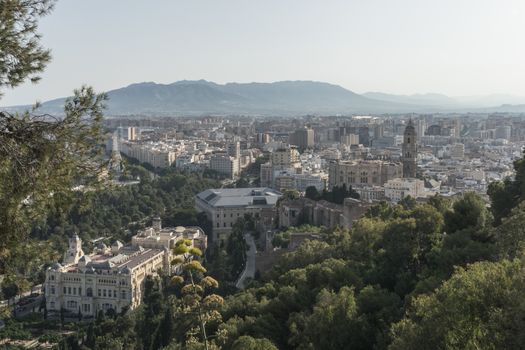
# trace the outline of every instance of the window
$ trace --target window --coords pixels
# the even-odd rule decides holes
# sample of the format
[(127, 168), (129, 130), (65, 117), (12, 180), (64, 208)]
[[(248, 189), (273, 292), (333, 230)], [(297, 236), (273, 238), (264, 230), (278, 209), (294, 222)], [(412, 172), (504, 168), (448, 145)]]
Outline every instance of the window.
[(126, 299), (126, 292), (127, 291), (123, 290), (121, 292), (121, 299)]
[(98, 289), (98, 297), (101, 297), (101, 289)]
[(55, 293), (55, 286), (51, 286), (50, 293), (54, 295)]
[(66, 294), (67, 292), (67, 291), (66, 287), (63, 287), (63, 294)]
[(67, 302), (67, 308), (70, 309), (76, 309), (77, 307), (77, 302), (75, 301), (71, 301), (71, 300)]
[(83, 304), (83, 312), (90, 312), (90, 304)]
[(106, 297), (107, 296), (106, 289), (103, 289), (103, 297)]
[(113, 292), (113, 297), (116, 298), (117, 298), (117, 292), (115, 289)]
[(76, 294), (76, 287), (73, 287), (73, 294)]
[(226, 223), (224, 221), (223, 226), (224, 227), (226, 227)]
[(218, 218), (221, 216), (218, 214), (215, 216)]
[(51, 275), (49, 279), (53, 281), (54, 279), (55, 281), (55, 276), (53, 275)]
[(216, 227), (219, 228), (220, 226), (220, 225), (217, 221)]
[(80, 286), (78, 289), (78, 294), (81, 295), (81, 292), (82, 290)]
[(50, 302), (50, 308), (51, 310), (55, 309), (55, 302)]
[(71, 294), (71, 287), (68, 287), (68, 294)]
[(93, 295), (93, 293), (92, 288), (87, 288), (86, 293), (86, 294), (88, 297), (92, 297)]

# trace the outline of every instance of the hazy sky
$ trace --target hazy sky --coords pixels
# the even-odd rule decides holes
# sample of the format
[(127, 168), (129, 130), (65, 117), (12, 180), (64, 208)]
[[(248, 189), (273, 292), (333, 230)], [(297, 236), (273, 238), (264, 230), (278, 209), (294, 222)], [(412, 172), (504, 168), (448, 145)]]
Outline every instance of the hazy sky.
[(0, 105), (25, 104), (69, 95), (73, 89), (84, 83), (104, 91), (143, 81), (166, 83), (184, 79), (205, 79), (221, 83), (233, 81), (239, 82), (291, 80), (317, 80), (338, 84), (355, 92), (378, 91), (403, 94), (437, 92), (452, 95), (470, 95), (496, 93), (525, 94), (525, 0), (519, 0), (292, 0), (141, 0), (59, 0), (54, 12), (42, 20), (40, 29), (44, 44), (52, 49), (53, 59), (38, 85), (28, 84), (5, 93)]

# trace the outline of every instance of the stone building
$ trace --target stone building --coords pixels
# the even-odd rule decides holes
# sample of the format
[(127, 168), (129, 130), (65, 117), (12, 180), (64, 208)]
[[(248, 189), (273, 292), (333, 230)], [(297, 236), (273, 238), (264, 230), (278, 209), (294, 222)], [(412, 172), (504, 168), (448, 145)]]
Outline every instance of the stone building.
[(329, 164), (329, 188), (346, 184), (346, 186), (381, 186), (389, 180), (396, 178), (402, 177), (403, 173), (403, 166), (399, 163), (377, 160), (355, 160), (351, 161), (334, 161)]
[(237, 220), (247, 214), (251, 215), (257, 220), (266, 220), (263, 215), (275, 215), (275, 209), (277, 201), (281, 197), (281, 193), (270, 188), (237, 188), (229, 189), (225, 188), (217, 189), (209, 189), (199, 193), (195, 197), (195, 207), (198, 212), (204, 212), (209, 220), (212, 222), (213, 232), (213, 240), (220, 239), (226, 239)]
[(357, 219), (368, 210), (373, 203), (367, 203), (351, 198), (346, 198), (342, 205), (329, 202), (324, 200), (316, 201), (303, 197), (298, 199), (282, 201), (279, 206), (278, 210), (279, 218), (279, 226), (283, 228), (294, 226), (298, 226), (302, 224), (309, 224), (317, 226), (324, 226), (328, 228), (333, 228), (338, 227), (351, 228), (353, 221)]
[(88, 255), (83, 252), (81, 239), (76, 235), (69, 240), (69, 247), (65, 254), (62, 264), (57, 262), (46, 270), (46, 278), (44, 285), (47, 312), (58, 313), (62, 311), (76, 315), (80, 312), (83, 317), (95, 317), (99, 311), (106, 312), (111, 309), (118, 313), (128, 309), (133, 309), (140, 305), (143, 295), (144, 283), (146, 276), (156, 276), (161, 271), (168, 273), (180, 271), (180, 266), (169, 266), (172, 259), (171, 249), (177, 241), (184, 238), (192, 240), (192, 245), (198, 247), (204, 251), (207, 245), (206, 235), (199, 227), (193, 227), (161, 228), (160, 219), (156, 219), (153, 226), (142, 231), (132, 238), (132, 243), (126, 246), (117, 240), (110, 248), (101, 242), (97, 244), (93, 252)]

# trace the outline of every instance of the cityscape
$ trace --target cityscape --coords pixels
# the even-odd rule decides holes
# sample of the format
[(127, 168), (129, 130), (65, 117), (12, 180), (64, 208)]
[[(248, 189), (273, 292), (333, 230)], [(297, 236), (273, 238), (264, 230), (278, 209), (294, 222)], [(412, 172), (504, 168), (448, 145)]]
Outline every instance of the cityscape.
[[(519, 97), (524, 61), (516, 63), (521, 70), (504, 80), (471, 81), (442, 67), (451, 56), (436, 54), (442, 64), (427, 76), (439, 88), (448, 86), (449, 95), (423, 92), (407, 93), (385, 77), (385, 93), (373, 89), (353, 72), (359, 94), (346, 88), (345, 73), (336, 81), (302, 71), (303, 77), (272, 81), (273, 73), (256, 83), (245, 77), (236, 82), (216, 76), (234, 67), (221, 66), (229, 55), (211, 37), (231, 38), (231, 22), (185, 34), (195, 39), (205, 31), (211, 39), (180, 44), (194, 49), (183, 52), (199, 62), (197, 68), (218, 81), (180, 79), (165, 67), (164, 83), (139, 82), (143, 69), (155, 76), (164, 50), (192, 76), (195, 62), (186, 61), (156, 42), (167, 33), (144, 27), (131, 50), (123, 36), (120, 49), (134, 63), (130, 72), (125, 63), (88, 70), (104, 87), (115, 74), (106, 93), (84, 84), (67, 97), (61, 85), (70, 78), (65, 60), (88, 59), (76, 42), (64, 41), (64, 26), (75, 23), (79, 41), (85, 36), (82, 16), (100, 12), (79, 1), (33, 0), (0, 0), (0, 321), (0, 349), (118, 350), (305, 349), (523, 349), (525, 262), (525, 97)], [(148, 4), (136, 1), (127, 9), (122, 1), (104, 5), (121, 29), (108, 29), (104, 13), (99, 24), (112, 36), (136, 28), (132, 19), (153, 16), (143, 23), (169, 28), (161, 19), (174, 10), (187, 10), (189, 18), (173, 13), (176, 20), (215, 23), (215, 12), (227, 19), (237, 9), (240, 21), (254, 20), (253, 35), (266, 38), (255, 44), (235, 28), (237, 54), (250, 55), (249, 45), (264, 45), (270, 29), (258, 19), (274, 8), (279, 33), (298, 41), (289, 49), (278, 36), (269, 41), (281, 50), (298, 50), (313, 40), (319, 48), (348, 47), (335, 34), (354, 32), (332, 24), (331, 18), (351, 18), (360, 23), (359, 14), (340, 14), (338, 10), (355, 10), (364, 14), (377, 13), (369, 4), (276, 4), (253, 4), (256, 17), (245, 4)], [(484, 30), (480, 17), (504, 21), (525, 10), (522, 4), (509, 0), (512, 10), (479, 6), (470, 0), (468, 9), (456, 8), (447, 0), (428, 21), (444, 20), (443, 8), (479, 16), (473, 24)], [(419, 33), (387, 26), (375, 28), (388, 38), (383, 41), (363, 29), (377, 43), (356, 41), (364, 49), (387, 48), (391, 29), (417, 42)], [(318, 10), (322, 37), (306, 37), (288, 24), (305, 24), (294, 16), (297, 9), (306, 20)], [(86, 48), (102, 48), (109, 62), (117, 41), (85, 42)], [(393, 12), (410, 8), (420, 14), (425, 10), (408, 0), (400, 8), (379, 0)], [(217, 50), (216, 63), (203, 53), (202, 43)], [(462, 37), (472, 34), (452, 17), (450, 22)], [(374, 68), (357, 59), (376, 85)], [(261, 56), (257, 69), (268, 71), (268, 56)], [(246, 67), (237, 56), (230, 64), (243, 73)], [(411, 74), (415, 90), (428, 86)], [(448, 31), (435, 41), (455, 39)], [(487, 68), (504, 64), (479, 60)], [(30, 105), (34, 94), (42, 94), (40, 102)], [(286, 57), (275, 61), (290, 70)], [(181, 33), (180, 23), (173, 23), (173, 33)], [(136, 50), (152, 51), (146, 60)], [(43, 89), (27, 87), (42, 80)], [(391, 60), (382, 57), (386, 66), (397, 59), (393, 53)], [(437, 35), (431, 28), (423, 28), (428, 36)], [(128, 84), (119, 79), (119, 66)], [(405, 65), (390, 66), (392, 73)], [(508, 27), (508, 35), (521, 37)], [(339, 52), (348, 59), (355, 53)]]

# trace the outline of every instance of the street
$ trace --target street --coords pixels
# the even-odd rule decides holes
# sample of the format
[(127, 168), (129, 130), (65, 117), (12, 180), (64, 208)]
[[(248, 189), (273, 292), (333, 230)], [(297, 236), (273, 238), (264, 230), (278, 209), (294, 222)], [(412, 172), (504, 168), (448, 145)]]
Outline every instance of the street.
[(236, 284), (236, 287), (242, 289), (247, 279), (249, 278), (253, 279), (255, 274), (255, 267), (256, 247), (255, 242), (251, 234), (244, 234), (244, 238), (246, 242), (249, 246), (249, 250), (247, 251), (246, 266)]

